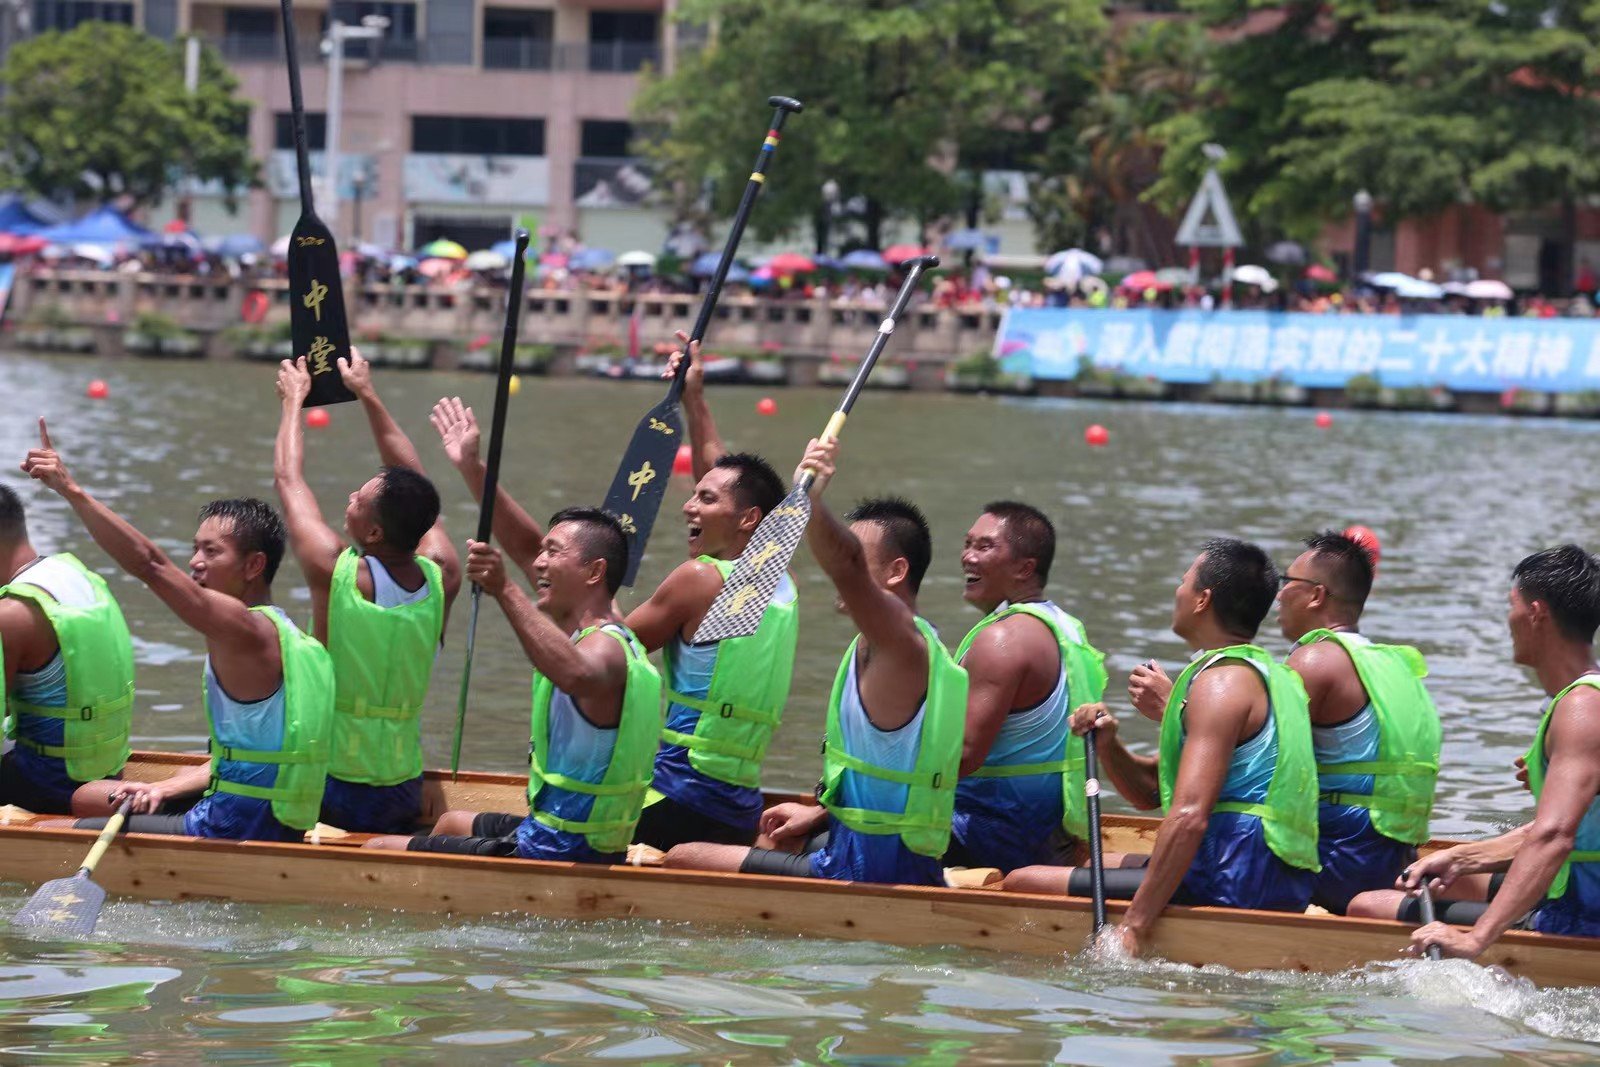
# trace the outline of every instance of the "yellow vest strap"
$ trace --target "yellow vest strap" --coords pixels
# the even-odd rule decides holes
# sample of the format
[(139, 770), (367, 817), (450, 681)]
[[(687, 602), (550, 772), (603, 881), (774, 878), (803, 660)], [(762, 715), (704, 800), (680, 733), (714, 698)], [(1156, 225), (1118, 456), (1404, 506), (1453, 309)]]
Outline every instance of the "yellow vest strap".
[(733, 718), (769, 726), (775, 727), (781, 722), (781, 712), (767, 712), (726, 702), (712, 703), (700, 698), (691, 697), (669, 689), (665, 692), (668, 703), (681, 705), (708, 715), (712, 715), (724, 718)]
[(336, 712), (358, 718), (394, 720), (404, 720), (418, 717), (421, 711), (420, 707), (386, 707), (371, 705), (362, 697), (337, 701), (335, 707)]
[(650, 779), (617, 783), (591, 783), (554, 772), (540, 770), (536, 776), (545, 784), (571, 792), (592, 796), (622, 796), (637, 793), (641, 794), (649, 787)]
[(765, 746), (742, 745), (723, 739), (699, 736), (663, 728), (660, 736), (664, 742), (693, 750), (710, 752), (747, 760), (760, 761), (765, 755)]
[(269, 801), (302, 802), (321, 801), (322, 793), (300, 792), (288, 791), (276, 786), (258, 786), (230, 781), (213, 775), (210, 779), (208, 793), (225, 793)]
[(226, 761), (234, 761), (280, 765), (319, 763), (324, 761), (320, 744), (314, 741), (305, 752), (288, 752), (268, 750), (250, 750), (227, 745), (220, 745), (213, 740), (210, 746), (210, 755), (214, 758), (220, 758)]
[(563, 832), (580, 835), (601, 834), (631, 828), (637, 820), (594, 821), (590, 820), (569, 820), (541, 811), (534, 811), (531, 816), (541, 824)]
[[(17, 737), (15, 741), (17, 746), (36, 753), (47, 758), (68, 759), (84, 755), (94, 755), (106, 746), (106, 742), (98, 742), (89, 744), (68, 746), (54, 746), (42, 744), (23, 737)], [(118, 740), (112, 739), (111, 743), (116, 744)]]
[(1438, 771), (1438, 765), (1420, 761), (1367, 761), (1327, 764), (1316, 764), (1318, 774), (1387, 775), (1414, 777), (1434, 776)]
[(1417, 812), (1425, 813), (1431, 809), (1431, 804), (1423, 800), (1404, 801), (1370, 795), (1341, 792), (1324, 792), (1319, 795), (1319, 801), (1324, 804), (1349, 806), (1371, 810), (1392, 812), (1402, 814)]
[(91, 721), (98, 716), (119, 713), (132, 707), (135, 697), (132, 686), (121, 696), (90, 706), (75, 708), (42, 706), (18, 700), (11, 701), (11, 709), (19, 714), (44, 718), (77, 721)]
[(933, 789), (954, 788), (954, 781), (946, 788), (943, 784), (943, 775), (940, 771), (933, 774), (929, 782), (927, 774), (919, 775), (914, 772), (903, 772), (871, 764), (849, 754), (842, 750), (828, 751), (828, 758), (836, 762), (845, 768), (864, 775), (909, 786), (918, 786), (927, 785)]
[(1084, 759), (1080, 757), (1026, 764), (994, 765), (984, 765), (968, 777), (981, 778), (1008, 778), (1044, 774), (1059, 774), (1084, 766)]
[(1235, 813), (1255, 816), (1267, 821), (1274, 822), (1311, 835), (1315, 838), (1317, 829), (1314, 824), (1309, 827), (1298, 821), (1289, 818), (1279, 810), (1263, 804), (1242, 802), (1224, 801), (1216, 804), (1212, 809), (1213, 813)]
[(922, 830), (948, 830), (948, 823), (912, 818), (906, 815), (873, 810), (829, 805), (827, 809), (832, 816), (853, 830), (863, 833), (877, 835), (899, 834)]

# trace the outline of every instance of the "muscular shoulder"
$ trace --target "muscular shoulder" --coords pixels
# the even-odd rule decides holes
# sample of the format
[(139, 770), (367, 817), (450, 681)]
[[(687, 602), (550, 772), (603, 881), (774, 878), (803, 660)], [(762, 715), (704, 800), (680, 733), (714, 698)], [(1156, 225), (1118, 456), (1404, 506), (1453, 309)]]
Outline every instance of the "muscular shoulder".
[(1354, 666), (1348, 654), (1334, 641), (1326, 640), (1298, 646), (1288, 657), (1287, 664), (1310, 684), (1313, 679), (1330, 685), (1354, 672)]
[(582, 655), (592, 663), (604, 669), (608, 677), (613, 676), (619, 680), (626, 676), (626, 654), (620, 642), (611, 634), (598, 629), (579, 640), (576, 646)]
[(1058, 646), (1051, 629), (1042, 620), (1020, 612), (990, 624), (977, 634), (967, 652), (963, 663), (982, 667), (986, 664), (1026, 664), (1038, 658), (1053, 656)]
[(1263, 678), (1255, 667), (1245, 662), (1224, 660), (1199, 672), (1192, 680), (1186, 698), (1188, 715), (1247, 713), (1256, 702), (1264, 698), (1266, 690)]
[(658, 589), (658, 593), (683, 602), (691, 602), (703, 598), (707, 604), (717, 595), (723, 584), (722, 576), (714, 565), (692, 558), (679, 565), (671, 572)]
[(1600, 689), (1586, 685), (1575, 687), (1562, 698), (1554, 710), (1547, 747), (1553, 750), (1560, 747), (1577, 746), (1594, 751), (1600, 751)]

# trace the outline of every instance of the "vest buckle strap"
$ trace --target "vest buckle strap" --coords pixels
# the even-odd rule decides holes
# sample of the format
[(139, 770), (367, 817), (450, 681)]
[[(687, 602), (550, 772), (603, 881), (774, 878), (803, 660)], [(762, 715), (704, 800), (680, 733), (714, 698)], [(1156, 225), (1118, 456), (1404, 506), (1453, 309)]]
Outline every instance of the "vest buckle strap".
[(723, 702), (720, 707), (720, 716), (725, 719), (733, 718), (734, 705), (728, 702)]
[(932, 778), (931, 788), (938, 789), (941, 787), (943, 777), (942, 772), (935, 772)]
[(93, 720), (95, 715), (95, 710), (93, 706), (85, 706), (80, 709), (80, 721), (88, 722)]

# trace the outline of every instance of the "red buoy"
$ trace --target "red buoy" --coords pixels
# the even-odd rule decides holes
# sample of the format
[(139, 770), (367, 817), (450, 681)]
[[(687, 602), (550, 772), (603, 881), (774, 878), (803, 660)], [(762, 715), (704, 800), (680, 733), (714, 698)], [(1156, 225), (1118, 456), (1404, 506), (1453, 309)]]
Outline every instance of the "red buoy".
[(89, 383), (86, 390), (86, 394), (88, 398), (99, 400), (106, 399), (109, 395), (109, 386), (104, 380), (96, 379)]
[(777, 405), (774, 399), (770, 397), (763, 397), (758, 402), (756, 406), (757, 413), (761, 415), (768, 416), (776, 414), (777, 410)]
[(1321, 411), (1315, 417), (1315, 425), (1321, 429), (1327, 429), (1331, 427), (1333, 423), (1333, 417), (1329, 412)]
[(311, 428), (325, 428), (331, 423), (331, 416), (325, 408), (318, 407), (307, 410), (305, 417), (306, 425)]
[(1352, 525), (1343, 530), (1344, 536), (1360, 545), (1368, 553), (1375, 571), (1381, 557), (1381, 545), (1377, 535), (1369, 528), (1363, 525)]
[(691, 475), (693, 468), (691, 447), (685, 444), (679, 446), (675, 455), (671, 472), (675, 475)]
[(1109, 432), (1103, 425), (1093, 424), (1086, 428), (1084, 435), (1085, 442), (1092, 447), (1103, 447), (1109, 443)]

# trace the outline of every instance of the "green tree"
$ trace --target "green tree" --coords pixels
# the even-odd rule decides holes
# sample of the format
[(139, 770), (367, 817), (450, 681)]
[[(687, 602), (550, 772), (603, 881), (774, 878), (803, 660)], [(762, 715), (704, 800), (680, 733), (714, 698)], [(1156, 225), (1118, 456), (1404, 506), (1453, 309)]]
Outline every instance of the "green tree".
[(1003, 138), (1036, 133), (1048, 125), (1047, 98), (1085, 97), (1105, 23), (1095, 0), (922, 0), (914, 5), (887, 0), (821, 0), (775, 4), (764, 0), (684, 0), (679, 18), (712, 28), (707, 47), (683, 58), (674, 74), (648, 83), (635, 106), (641, 125), (659, 132), (644, 146), (685, 209), (709, 178), (714, 182), (713, 214), (726, 218), (743, 190), (769, 93), (779, 92), (803, 100), (806, 113), (791, 120), (751, 226), (766, 240), (816, 218), (823, 183), (835, 181), (843, 198), (863, 198), (868, 243), (878, 245), (884, 220), (901, 217), (925, 221), (959, 211), (972, 186), (969, 170)]
[(0, 74), (5, 96), (0, 101), (0, 163), (10, 181), (44, 197), (109, 200), (123, 197), (138, 206), (154, 203), (183, 176), (219, 181), (230, 197), (258, 181), (245, 133), (250, 106), (235, 95), (239, 84), (212, 48), (202, 48), (197, 91), (185, 91), (183, 42), (166, 42), (121, 24), (87, 22), (67, 33), (48, 33), (14, 46)]

